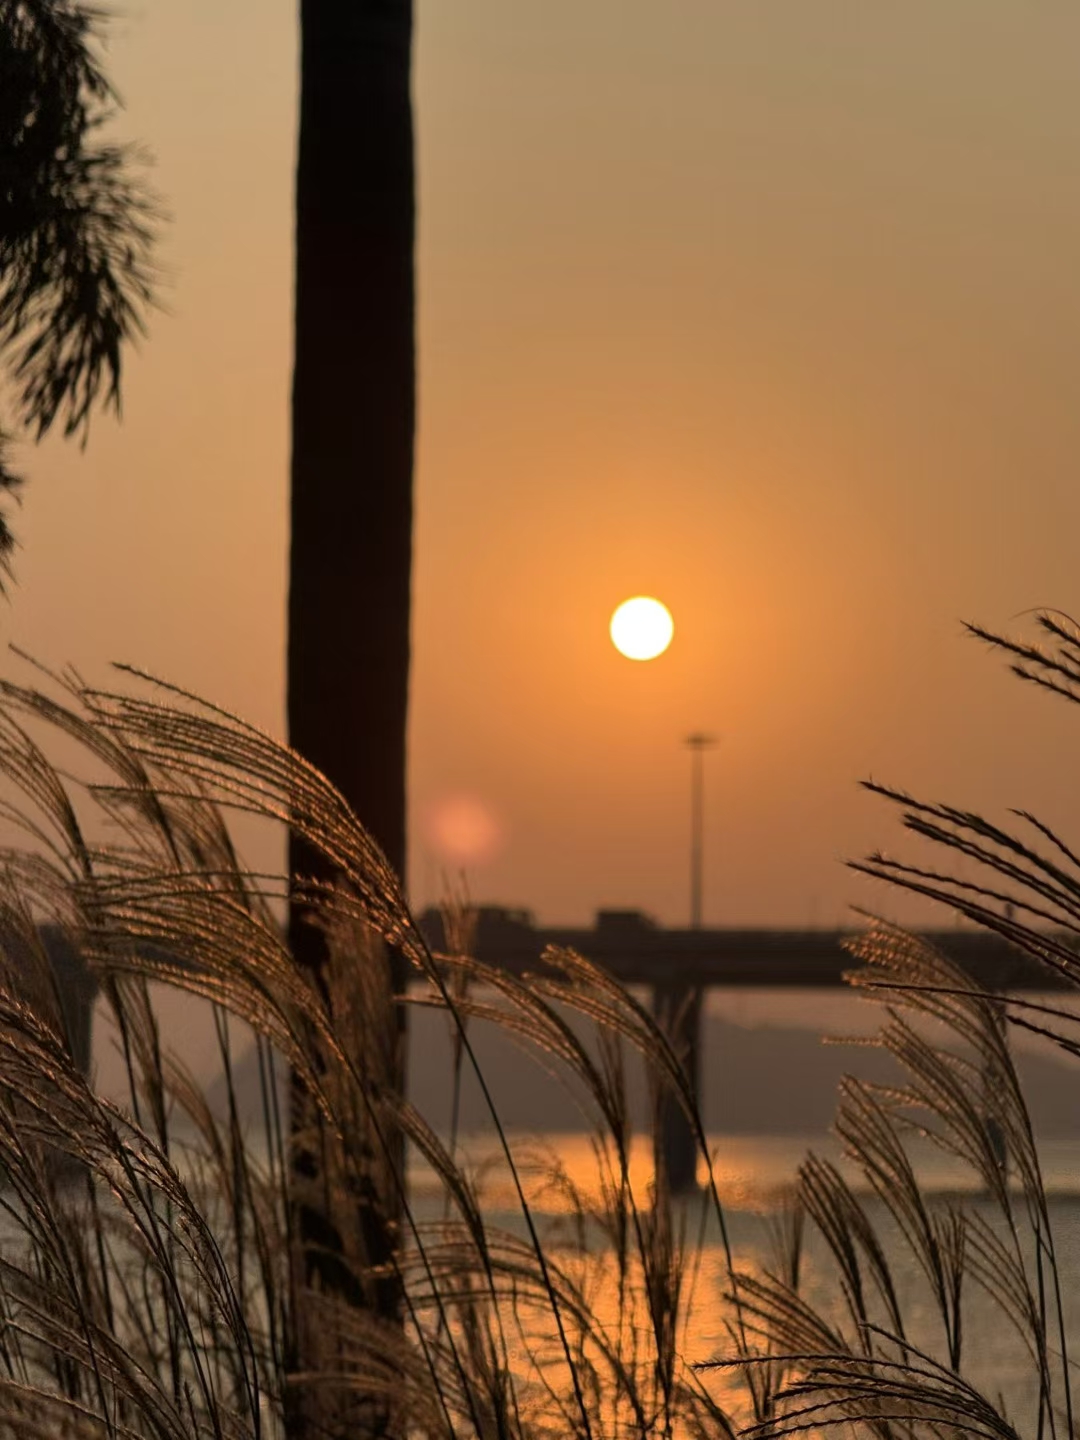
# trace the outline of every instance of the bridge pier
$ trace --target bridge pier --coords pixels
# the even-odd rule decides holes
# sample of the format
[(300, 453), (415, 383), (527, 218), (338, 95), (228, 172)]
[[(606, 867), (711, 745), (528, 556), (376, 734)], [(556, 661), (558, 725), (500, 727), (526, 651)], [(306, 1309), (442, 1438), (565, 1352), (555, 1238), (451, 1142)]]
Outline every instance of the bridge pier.
[[(997, 1166), (1003, 1173), (1008, 1165), (1008, 1147), (1004, 1132), (995, 1112), (996, 1108), (994, 1097), (1000, 1082), (991, 1065), (985, 1064), (982, 1069), (983, 1109), (990, 1147)], [(992, 1004), (992, 1021), (1000, 1036), (1004, 1047), (1008, 1050), (1008, 1030), (1006, 1008), (1006, 995), (999, 990)]]
[[(695, 1099), (700, 1093), (700, 1040), (703, 987), (683, 981), (656, 982), (653, 987), (653, 1012), (658, 1024), (667, 1036), (688, 1077)], [(654, 1122), (654, 1163), (658, 1174), (662, 1169), (673, 1194), (685, 1194), (695, 1189), (698, 1151), (696, 1135), (673, 1089), (665, 1084), (657, 1095)]]

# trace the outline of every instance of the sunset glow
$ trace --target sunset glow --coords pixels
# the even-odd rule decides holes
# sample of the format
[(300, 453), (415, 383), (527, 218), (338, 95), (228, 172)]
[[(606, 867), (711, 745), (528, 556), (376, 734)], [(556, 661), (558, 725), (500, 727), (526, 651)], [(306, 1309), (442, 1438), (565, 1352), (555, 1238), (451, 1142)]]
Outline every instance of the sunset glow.
[[(684, 921), (687, 757), (678, 741), (699, 726), (726, 734), (708, 818), (706, 887), (724, 921), (798, 926), (847, 923), (851, 903), (877, 904), (838, 860), (891, 844), (891, 821), (856, 784), (866, 774), (988, 810), (1022, 804), (1075, 835), (1080, 809), (1061, 782), (1076, 744), (1070, 717), (1023, 694), (962, 635), (956, 616), (1000, 627), (1037, 602), (1074, 610), (1080, 487), (1071, 480), (1079, 430), (1073, 376), (1080, 348), (1080, 188), (1068, 182), (1080, 143), (1080, 7), (765, 5), (693, 0), (667, 25), (644, 0), (417, 1), (416, 73), (420, 396), (409, 735), (410, 893), (438, 902), (440, 870), (481, 864), (443, 851), (427, 828), (429, 812), (461, 789), (484, 799), (508, 835), (476, 889), (554, 922), (589, 924), (599, 904), (643, 908), (668, 925)], [(126, 363), (123, 425), (98, 415), (86, 449), (56, 439), (12, 453), (11, 469), (28, 474), (17, 514), (17, 581), (3, 607), (5, 642), (99, 682), (114, 658), (146, 667), (283, 736), (299, 22), (291, 2), (129, 5), (109, 32), (107, 71), (125, 100), (115, 133), (155, 155), (149, 178), (172, 219), (163, 229), (164, 307)], [(652, 666), (623, 658), (607, 634), (614, 606), (636, 594), (655, 595), (674, 612), (680, 636)], [(278, 835), (253, 828), (243, 853), (256, 870), (280, 865)], [(896, 918), (930, 922), (915, 895), (895, 898)]]
[(670, 612), (661, 602), (651, 597), (638, 596), (627, 600), (617, 607), (610, 622), (610, 633), (613, 644), (620, 653), (632, 660), (644, 661), (656, 658), (667, 650), (673, 636), (674, 626)]

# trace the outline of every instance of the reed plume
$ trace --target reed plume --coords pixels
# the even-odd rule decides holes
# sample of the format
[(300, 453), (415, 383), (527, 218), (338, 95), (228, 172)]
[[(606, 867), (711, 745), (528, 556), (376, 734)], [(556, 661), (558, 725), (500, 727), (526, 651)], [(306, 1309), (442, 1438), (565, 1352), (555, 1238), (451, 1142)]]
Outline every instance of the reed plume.
[[(0, 1160), (7, 1178), (0, 1284), (0, 1421), (22, 1434), (253, 1437), (284, 1435), (298, 1407), (328, 1435), (501, 1436), (731, 1434), (731, 1421), (684, 1360), (697, 1245), (661, 1183), (645, 1189), (631, 1173), (632, 1134), (624, 1079), (628, 1053), (641, 1054), (692, 1110), (690, 1085), (648, 1010), (589, 962), (567, 951), (546, 955), (544, 974), (516, 979), (469, 956), (467, 905), (455, 930), (461, 953), (432, 954), (385, 859), (325, 777), (267, 735), (195, 697), (127, 671), (124, 685), (107, 692), (70, 675), (39, 674), (34, 685), (0, 682), (0, 821), (8, 831), (0, 909)], [(482, 1179), (391, 1083), (393, 1022), (379, 977), (389, 945), (409, 960), (416, 982), (403, 1002), (440, 1008), (455, 1034), (455, 1069), (470, 1068), (485, 1095), (517, 1203), (512, 1228), (497, 1227), (486, 1212)], [(478, 1025), (498, 1025), (574, 1091), (592, 1120), (598, 1185), (586, 1196), (553, 1164), (547, 1182), (570, 1197), (574, 1224), (555, 1230), (530, 1197), (520, 1147), (505, 1132), (474, 1056), (472, 1037)], [(54, 982), (44, 933), (59, 934), (92, 974), (124, 1057), (126, 1102), (105, 1100), (84, 1073)], [(332, 886), (249, 872), (239, 861), (226, 819), (236, 811), (289, 827), (341, 877)], [(157, 1009), (171, 990), (199, 997), (212, 1009), (224, 1083), (224, 1114), (162, 1040)], [(405, 1309), (401, 1326), (383, 1322), (363, 1300), (386, 1276), (365, 1250), (365, 1207), (396, 1186), (403, 1220), (389, 1263)], [(338, 1273), (330, 1286), (311, 1285), (296, 1258), (297, 1142), (322, 1147), (303, 1203), (320, 1215)], [(324, 931), (328, 960), (318, 977), (294, 964), (284, 937), (285, 906), (298, 899)], [(403, 1134), (437, 1179), (443, 1200), (433, 1216), (411, 1205), (394, 1137)], [(233, 1080), (238, 1046), (254, 1046), (261, 1082), (261, 1124), (245, 1120)], [(287, 1122), (283, 1078), (293, 1073), (313, 1109), (309, 1141)], [(704, 1201), (723, 1224), (715, 1186)], [(617, 1293), (614, 1319), (598, 1299)], [(318, 1360), (300, 1374), (294, 1355)]]
[[(835, 1128), (845, 1152), (845, 1169), (812, 1154), (801, 1167), (795, 1203), (801, 1221), (776, 1264), (739, 1280), (752, 1346), (713, 1364), (764, 1369), (774, 1381), (770, 1412), (741, 1432), (752, 1440), (856, 1426), (885, 1439), (929, 1435), (1066, 1437), (1074, 1434), (1073, 1370), (1064, 1296), (1071, 1282), (1055, 1233), (1034, 1131), (1008, 1041), (1010, 1030), (1033, 1032), (1075, 1058), (1080, 1052), (1077, 1014), (1068, 999), (1080, 986), (1080, 860), (1064, 839), (1028, 811), (1014, 811), (1010, 825), (998, 825), (967, 809), (921, 801), (901, 791), (873, 783), (866, 787), (899, 808), (904, 829), (931, 848), (930, 859), (902, 859), (875, 852), (853, 869), (934, 901), (1003, 938), (1043, 969), (1048, 991), (1063, 992), (1061, 999), (1025, 999), (988, 990), (926, 941), (877, 919), (852, 944), (851, 984), (883, 1006), (877, 1043), (893, 1056), (904, 1079), (894, 1086), (874, 1086), (849, 1077), (842, 1084)], [(1033, 646), (971, 626), (971, 634), (1004, 651), (1018, 676), (1075, 703), (1080, 701), (1080, 632), (1062, 616), (1043, 613), (1037, 622), (1047, 643)], [(976, 1306), (984, 1333), (1011, 1333), (1028, 1371), (1031, 1403), (1023, 1407), (992, 1389), (967, 1338)], [(927, 1195), (920, 1184), (910, 1150), (914, 1140), (931, 1143), (973, 1171), (980, 1192), (977, 1202)], [(803, 1224), (822, 1258), (817, 1293), (810, 1298), (799, 1256), (807, 1242)], [(912, 1306), (912, 1276), (918, 1280), (918, 1306)]]

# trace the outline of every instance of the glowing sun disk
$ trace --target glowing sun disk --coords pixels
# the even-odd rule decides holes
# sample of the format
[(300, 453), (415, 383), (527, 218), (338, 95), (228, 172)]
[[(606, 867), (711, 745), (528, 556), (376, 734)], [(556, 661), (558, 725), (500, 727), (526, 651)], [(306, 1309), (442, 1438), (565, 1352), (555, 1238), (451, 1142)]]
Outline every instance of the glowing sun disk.
[(627, 658), (640, 661), (650, 660), (660, 655), (669, 647), (674, 631), (673, 619), (666, 606), (653, 597), (637, 596), (625, 601), (617, 607), (610, 621), (610, 636), (617, 650)]

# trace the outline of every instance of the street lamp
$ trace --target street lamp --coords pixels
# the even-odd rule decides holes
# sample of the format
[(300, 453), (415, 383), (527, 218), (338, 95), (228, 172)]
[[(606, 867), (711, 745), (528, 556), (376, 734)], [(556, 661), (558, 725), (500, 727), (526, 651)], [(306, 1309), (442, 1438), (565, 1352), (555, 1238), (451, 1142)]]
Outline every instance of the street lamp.
[(684, 745), (691, 753), (691, 835), (690, 858), (690, 927), (695, 930), (701, 929), (702, 913), (703, 812), (703, 757), (706, 750), (714, 748), (717, 743), (716, 737), (705, 733), (694, 733), (685, 738)]

